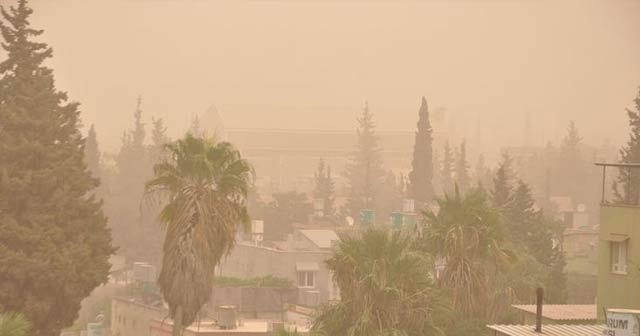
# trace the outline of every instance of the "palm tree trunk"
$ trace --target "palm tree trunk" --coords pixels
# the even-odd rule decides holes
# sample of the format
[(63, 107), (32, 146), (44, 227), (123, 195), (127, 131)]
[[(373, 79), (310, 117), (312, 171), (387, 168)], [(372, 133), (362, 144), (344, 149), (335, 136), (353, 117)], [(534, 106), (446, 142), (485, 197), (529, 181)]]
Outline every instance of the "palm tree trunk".
[(182, 306), (179, 305), (176, 307), (176, 311), (174, 319), (172, 334), (172, 336), (180, 336), (182, 333), (183, 325), (182, 327), (183, 316), (182, 309), (183, 311)]

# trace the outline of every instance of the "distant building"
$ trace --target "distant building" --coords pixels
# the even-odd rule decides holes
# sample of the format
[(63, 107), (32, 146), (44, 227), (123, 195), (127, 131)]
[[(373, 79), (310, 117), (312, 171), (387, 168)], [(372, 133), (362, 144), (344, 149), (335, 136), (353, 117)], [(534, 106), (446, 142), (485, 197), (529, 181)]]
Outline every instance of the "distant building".
[[(259, 177), (257, 183), (260, 188), (261, 193), (267, 195), (274, 192), (295, 190), (299, 192), (310, 192), (313, 187), (313, 179), (314, 173), (321, 158), (332, 168), (338, 194), (341, 195), (341, 188), (344, 184), (341, 174), (352, 156), (357, 142), (357, 132), (352, 131), (276, 129), (226, 129), (227, 139), (240, 149), (243, 155), (254, 165)], [(412, 131), (377, 131), (381, 153), (385, 168), (397, 172), (407, 173), (411, 168), (411, 163), (416, 132)], [(438, 127), (434, 126), (434, 151), (439, 150), (444, 143), (445, 137)]]
[(128, 297), (114, 297), (111, 302), (111, 336), (151, 336), (149, 327), (152, 320), (159, 319), (164, 319), (168, 314), (168, 310), (161, 305), (157, 306), (153, 306), (145, 303), (140, 299)]
[(315, 307), (326, 302), (339, 299), (339, 294), (330, 272), (324, 262), (331, 256), (333, 244), (338, 240), (337, 234), (331, 230), (297, 230), (285, 241), (277, 242), (271, 247), (260, 246), (258, 243), (249, 241), (239, 241), (230, 255), (221, 261), (216, 274), (222, 276), (245, 278), (261, 277), (269, 275), (289, 279), (297, 285), (299, 292), (298, 303), (310, 307)]

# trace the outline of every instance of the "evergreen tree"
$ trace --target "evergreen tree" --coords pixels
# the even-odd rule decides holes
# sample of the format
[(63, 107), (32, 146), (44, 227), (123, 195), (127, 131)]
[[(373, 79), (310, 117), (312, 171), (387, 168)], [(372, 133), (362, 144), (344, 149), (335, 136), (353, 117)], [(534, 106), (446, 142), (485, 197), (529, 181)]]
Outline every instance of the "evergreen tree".
[(550, 304), (566, 304), (568, 295), (567, 282), (567, 274), (565, 270), (566, 264), (563, 252), (558, 247), (554, 249), (553, 248), (552, 261), (548, 277), (545, 286), (546, 296), (545, 301)]
[(527, 253), (533, 256), (537, 261), (543, 265), (550, 266), (552, 257), (553, 242), (552, 241), (553, 236), (551, 229), (542, 212), (536, 208), (530, 187), (523, 181), (519, 180), (506, 210), (506, 222), (511, 239), (515, 246), (524, 247)]
[(151, 138), (152, 142), (150, 150), (151, 150), (151, 162), (159, 162), (166, 158), (164, 154), (165, 152), (165, 146), (170, 142), (170, 138), (166, 134), (167, 129), (162, 118), (156, 118), (158, 119), (152, 117), (152, 127)]
[(492, 181), (491, 170), (487, 167), (484, 155), (480, 154), (477, 161), (475, 169), (475, 177), (476, 183), (484, 188), (490, 187)]
[(335, 187), (331, 172), (331, 167), (324, 164), (326, 163), (321, 159), (318, 164), (318, 168), (315, 174), (315, 183), (314, 198), (323, 200), (323, 213), (325, 217), (331, 217), (335, 215), (334, 201), (335, 199)]
[(433, 184), (433, 169), (432, 130), (429, 118), (429, 112), (426, 99), (422, 96), (422, 102), (419, 111), (419, 119), (417, 125), (417, 131), (415, 137), (415, 141), (412, 164), (412, 170), (409, 174), (409, 178), (411, 195), (417, 202), (423, 204), (433, 199), (434, 195)]
[[(141, 211), (141, 204), (144, 192), (144, 182), (152, 176), (152, 168), (153, 162), (150, 157), (148, 147), (145, 146), (146, 134), (145, 125), (143, 121), (142, 99), (138, 98), (133, 116), (134, 120), (133, 128), (123, 134), (121, 148), (115, 159), (117, 171), (112, 188), (112, 194), (105, 201), (105, 207), (109, 216), (114, 243), (118, 248), (118, 253), (123, 255), (130, 260), (159, 263), (159, 252), (153, 250), (154, 259), (150, 260), (152, 252), (142, 234), (143, 217)], [(151, 220), (152, 216), (146, 216)]]
[(355, 151), (351, 160), (346, 167), (345, 176), (348, 184), (349, 194), (346, 207), (347, 214), (358, 217), (360, 211), (364, 209), (374, 209), (376, 205), (376, 201), (377, 187), (382, 183), (384, 176), (384, 170), (382, 166), (382, 160), (377, 136), (375, 132), (375, 124), (373, 120), (373, 115), (370, 111), (366, 102), (362, 116), (357, 119), (359, 126), (357, 132), (358, 139)]
[(463, 191), (468, 189), (470, 185), (470, 179), (468, 170), (469, 168), (466, 157), (466, 143), (467, 142), (463, 141), (460, 146), (458, 153), (457, 151), (455, 166), (455, 173), (456, 183), (461, 190)]
[(101, 156), (94, 126), (92, 124), (85, 140), (85, 145), (84, 149), (85, 161), (86, 164), (93, 177), (97, 178), (101, 178), (100, 157)]
[(587, 184), (587, 168), (592, 164), (584, 160), (580, 151), (582, 144), (582, 139), (575, 124), (572, 120), (567, 129), (567, 135), (563, 138), (560, 150), (560, 154), (557, 161), (558, 165), (557, 167), (555, 186), (561, 195), (566, 195), (571, 197), (574, 202), (579, 203), (584, 203), (589, 199), (587, 195), (592, 193), (591, 185)]
[(442, 164), (440, 177), (441, 177), (442, 184), (443, 194), (448, 194), (452, 192), (454, 184), (453, 176), (455, 167), (454, 155), (448, 141), (445, 144)]
[[(635, 110), (627, 109), (627, 113), (629, 118), (629, 124), (631, 127), (630, 137), (627, 143), (620, 151), (620, 163), (636, 163), (640, 162), (640, 87), (638, 93), (634, 100), (635, 106)], [(637, 169), (620, 169), (618, 175), (617, 181), (614, 185), (614, 193), (618, 202), (624, 202), (628, 204), (638, 204), (640, 195), (640, 171)]]
[(192, 120), (189, 132), (195, 136), (202, 136), (204, 135), (204, 131), (202, 127), (201, 126), (199, 116), (196, 114)]
[(508, 152), (503, 152), (502, 160), (495, 174), (492, 195), (492, 199), (494, 206), (505, 209), (511, 200), (513, 188), (512, 183), (513, 176), (512, 165), (512, 160)]
[(89, 295), (93, 289), (107, 281), (110, 266), (108, 260), (113, 251), (101, 206), (93, 194), (98, 182), (86, 168), (84, 153), (85, 140), (80, 132), (78, 103), (69, 103), (67, 95), (55, 89), (53, 71), (42, 64), (52, 56), (52, 50), (44, 43), (32, 41), (43, 32), (30, 27), (29, 19), (33, 11), (28, 6), (26, 0), (19, 0), (16, 7), (2, 8), (0, 31), (4, 40), (2, 46), (8, 56), (0, 65), (0, 143), (0, 313), (11, 311), (23, 314), (32, 324), (31, 336), (58, 336), (63, 328), (71, 326), (78, 313), (82, 299)]

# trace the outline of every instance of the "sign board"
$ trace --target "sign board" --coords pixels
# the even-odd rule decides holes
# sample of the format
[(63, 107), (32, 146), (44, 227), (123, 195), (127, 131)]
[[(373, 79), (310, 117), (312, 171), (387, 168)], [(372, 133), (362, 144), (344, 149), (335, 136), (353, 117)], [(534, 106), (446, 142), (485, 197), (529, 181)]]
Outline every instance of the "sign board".
[(395, 230), (399, 230), (401, 229), (403, 224), (404, 218), (403, 214), (398, 212), (393, 212), (390, 217), (391, 221), (392, 228)]
[(607, 336), (640, 336), (640, 311), (624, 310), (609, 310), (607, 313), (607, 318), (606, 322), (607, 328), (603, 334)]
[(363, 226), (367, 226), (372, 225), (375, 219), (375, 215), (373, 210), (366, 209), (361, 211), (360, 216), (360, 221)]
[(104, 334), (104, 327), (103, 329), (102, 323), (88, 323), (87, 326), (87, 336), (103, 336)]

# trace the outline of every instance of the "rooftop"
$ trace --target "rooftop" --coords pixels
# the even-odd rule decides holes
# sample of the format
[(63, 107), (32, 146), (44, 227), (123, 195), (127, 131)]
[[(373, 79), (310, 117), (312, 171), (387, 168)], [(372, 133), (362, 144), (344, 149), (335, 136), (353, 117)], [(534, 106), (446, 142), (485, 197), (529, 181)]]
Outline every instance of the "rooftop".
[[(542, 311), (542, 316), (547, 319), (559, 321), (578, 320), (597, 320), (597, 305), (544, 305)], [(536, 305), (513, 305), (514, 308), (532, 314), (536, 315)]]
[(542, 333), (537, 333), (535, 330), (535, 326), (529, 325), (489, 325), (488, 328), (494, 331), (496, 335), (519, 336), (542, 336), (540, 335), (549, 336), (602, 336), (606, 328), (606, 325), (542, 325)]
[(310, 240), (316, 245), (320, 248), (327, 249), (332, 247), (332, 242), (339, 240), (338, 235), (332, 230), (299, 230), (301, 234), (302, 234)]
[[(219, 333), (224, 334), (232, 334), (236, 333), (243, 334), (252, 333), (261, 334), (269, 332), (269, 321), (265, 320), (243, 320), (239, 321), (238, 326), (234, 329), (222, 329), (217, 325), (215, 321), (209, 320), (203, 320), (205, 321), (195, 322), (185, 330), (192, 332), (207, 334), (215, 334)], [(151, 320), (151, 328), (158, 330), (171, 330), (173, 323), (170, 319), (164, 321), (156, 320)], [(306, 332), (307, 330), (300, 327), (296, 327), (299, 332)]]

